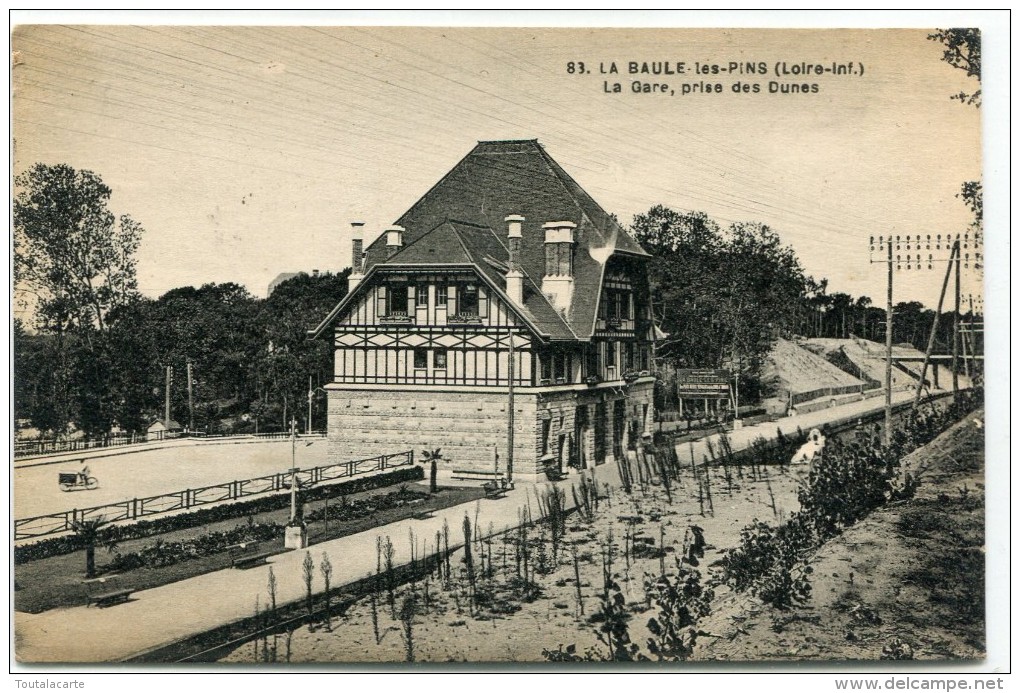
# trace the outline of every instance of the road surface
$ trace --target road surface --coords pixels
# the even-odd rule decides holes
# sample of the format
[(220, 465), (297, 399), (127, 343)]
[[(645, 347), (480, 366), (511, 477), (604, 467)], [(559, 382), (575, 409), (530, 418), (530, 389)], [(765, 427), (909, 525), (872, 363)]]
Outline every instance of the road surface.
[[(125, 453), (124, 448), (112, 449), (107, 456), (92, 455), (86, 460), (91, 474), (99, 480), (98, 489), (63, 492), (57, 486), (58, 471), (81, 469), (77, 461), (17, 468), (14, 472), (14, 518), (24, 518), (96, 506), (231, 481), (269, 475), (292, 468), (291, 441), (272, 441), (223, 443), (199, 442)], [(323, 438), (299, 439), (294, 449), (296, 466), (303, 468), (325, 465), (327, 444)]]

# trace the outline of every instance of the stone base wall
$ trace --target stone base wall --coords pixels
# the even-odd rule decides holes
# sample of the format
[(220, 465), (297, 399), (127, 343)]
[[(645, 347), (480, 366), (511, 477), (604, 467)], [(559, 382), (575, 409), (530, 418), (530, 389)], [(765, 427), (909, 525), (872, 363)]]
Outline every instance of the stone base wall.
[[(507, 431), (507, 395), (500, 393), (346, 390), (329, 390), (328, 403), (328, 459), (331, 463), (412, 449), (418, 459), (422, 450), (441, 449), (445, 468), (493, 471), (498, 453), (500, 471), (506, 471)], [(535, 440), (535, 395), (515, 394), (514, 448), (515, 474), (535, 474), (538, 470)]]
[[(354, 388), (328, 391), (328, 461), (333, 463), (413, 449), (417, 458), (423, 450), (441, 448), (444, 467), (450, 470), (493, 470), (498, 453), (500, 472), (506, 469), (507, 431), (507, 396), (504, 392), (361, 390)], [(517, 391), (514, 403), (514, 477), (522, 479), (539, 478), (546, 463), (565, 468), (569, 465), (592, 466), (597, 465), (595, 438), (596, 405), (604, 402), (604, 463), (614, 460), (614, 407), (622, 407), (623, 431), (617, 447), (626, 451), (636, 430), (638, 436), (652, 428), (652, 381), (626, 387), (555, 391)], [(582, 408), (587, 412), (587, 425), (579, 425), (577, 417)]]

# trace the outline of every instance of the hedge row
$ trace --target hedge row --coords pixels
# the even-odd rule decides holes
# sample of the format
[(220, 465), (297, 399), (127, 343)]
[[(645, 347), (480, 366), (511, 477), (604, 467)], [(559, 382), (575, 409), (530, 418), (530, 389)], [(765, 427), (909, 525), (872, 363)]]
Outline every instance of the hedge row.
[(115, 553), (114, 557), (101, 571), (122, 573), (141, 567), (154, 568), (169, 566), (188, 559), (210, 556), (226, 552), (230, 546), (252, 541), (267, 541), (280, 537), (283, 533), (283, 526), (275, 522), (262, 523), (251, 522), (239, 524), (230, 530), (209, 532), (196, 537), (179, 541), (165, 541), (158, 538), (151, 544), (145, 546), (137, 552)]
[[(189, 513), (163, 517), (152, 520), (141, 520), (129, 525), (106, 527), (99, 532), (98, 545), (142, 538), (203, 525), (277, 510), (288, 507), (290, 502), (288, 493), (262, 496), (251, 500), (219, 505)], [(302, 501), (310, 502), (352, 494), (401, 483), (424, 480), (424, 468), (416, 465), (392, 470), (381, 474), (353, 479), (335, 484), (321, 485), (302, 492)], [(78, 536), (72, 534), (14, 547), (14, 564), (18, 565), (31, 561), (69, 553), (82, 549), (83, 545)]]
[[(175, 541), (164, 541), (159, 538), (137, 551), (122, 553), (116, 552), (113, 560), (105, 567), (105, 571), (124, 572), (141, 567), (152, 568), (164, 567), (184, 561), (224, 553), (230, 546), (249, 541), (268, 541), (283, 536), (283, 526), (275, 522), (255, 522), (250, 518), (248, 523), (242, 523), (229, 530), (207, 532), (196, 537)], [(379, 511), (405, 506), (414, 501), (422, 501), (430, 496), (427, 492), (402, 487), (398, 490), (351, 501), (345, 494), (341, 496), (338, 504), (329, 508), (328, 518), (333, 521), (346, 522), (370, 516)], [(323, 508), (306, 514), (304, 520), (309, 523), (322, 521), (326, 518)]]

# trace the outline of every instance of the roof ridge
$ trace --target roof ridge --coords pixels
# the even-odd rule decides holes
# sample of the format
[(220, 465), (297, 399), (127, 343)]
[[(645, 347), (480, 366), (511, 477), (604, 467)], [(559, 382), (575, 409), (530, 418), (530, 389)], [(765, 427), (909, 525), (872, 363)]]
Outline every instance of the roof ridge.
[(492, 231), (491, 227), (486, 224), (481, 224), (464, 220), (447, 217), (446, 222), (454, 224), (459, 224)]

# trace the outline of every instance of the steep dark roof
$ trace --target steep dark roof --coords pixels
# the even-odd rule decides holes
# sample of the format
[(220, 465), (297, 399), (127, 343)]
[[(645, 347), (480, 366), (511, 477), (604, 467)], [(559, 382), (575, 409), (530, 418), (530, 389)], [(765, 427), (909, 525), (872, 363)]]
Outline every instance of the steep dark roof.
[[(505, 269), (509, 259), (508, 249), (492, 229), (467, 222), (448, 220), (421, 235), (403, 248), (384, 263), (378, 263), (382, 269), (389, 265), (430, 265), (473, 264), (491, 285), (504, 292), (506, 288)], [(541, 293), (540, 288), (526, 275), (524, 285), (524, 316), (544, 334), (553, 339), (570, 339), (575, 337), (566, 322), (553, 308)]]
[[(505, 288), (505, 277), (484, 257), (506, 264), (508, 255), (504, 242), (507, 214), (524, 215), (521, 265), (525, 275), (525, 305), (535, 322), (553, 338), (589, 338), (593, 330), (605, 263), (614, 252), (641, 257), (647, 254), (546, 152), (536, 140), (481, 142), (396, 222), (405, 228), (404, 248), (387, 261), (384, 234), (366, 249), (366, 271), (378, 264), (431, 264), (458, 263), (464, 255), (492, 282)], [(539, 286), (544, 270), (544, 224), (551, 221), (575, 222), (574, 284), (573, 299), (566, 315), (560, 315), (541, 293)]]

